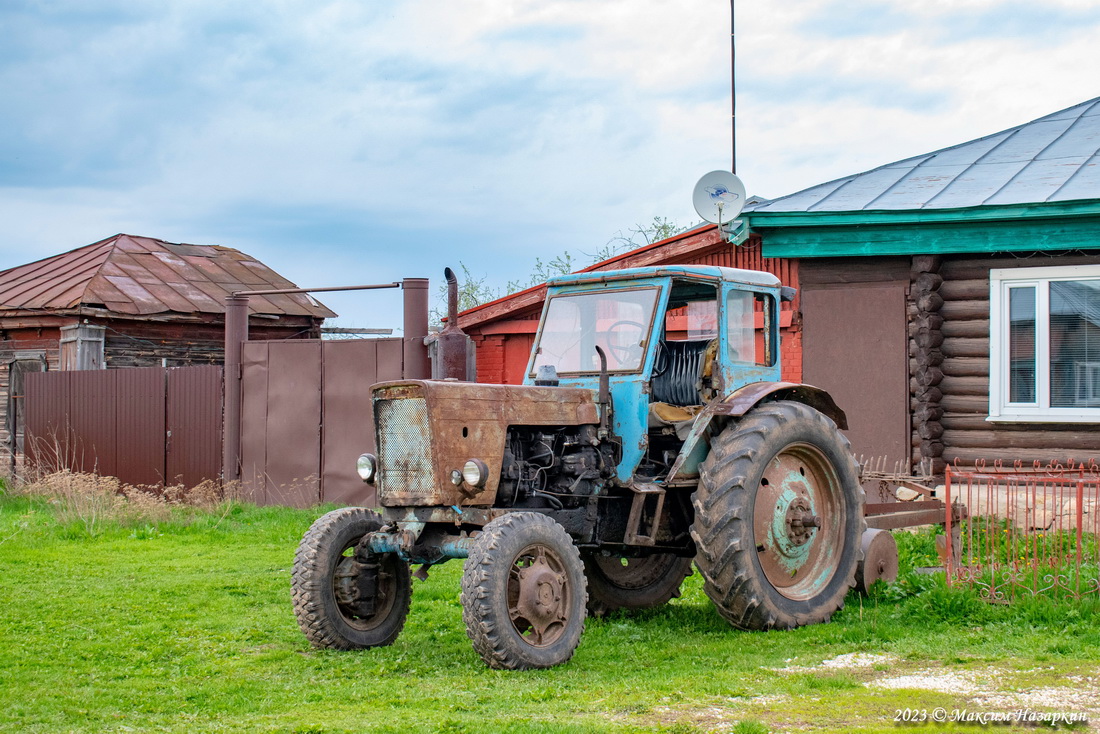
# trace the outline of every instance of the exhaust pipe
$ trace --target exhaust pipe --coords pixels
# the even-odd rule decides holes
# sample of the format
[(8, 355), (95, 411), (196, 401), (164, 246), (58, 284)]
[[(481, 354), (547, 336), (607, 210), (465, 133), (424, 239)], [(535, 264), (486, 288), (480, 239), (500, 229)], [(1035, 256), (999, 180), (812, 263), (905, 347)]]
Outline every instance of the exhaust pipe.
[(448, 266), (444, 273), (448, 288), (447, 297), (447, 321), (443, 329), (436, 337), (436, 354), (440, 364), (439, 378), (446, 379), (470, 380), (467, 371), (467, 350), (468, 338), (458, 325), (459, 301), (459, 285), (455, 273)]

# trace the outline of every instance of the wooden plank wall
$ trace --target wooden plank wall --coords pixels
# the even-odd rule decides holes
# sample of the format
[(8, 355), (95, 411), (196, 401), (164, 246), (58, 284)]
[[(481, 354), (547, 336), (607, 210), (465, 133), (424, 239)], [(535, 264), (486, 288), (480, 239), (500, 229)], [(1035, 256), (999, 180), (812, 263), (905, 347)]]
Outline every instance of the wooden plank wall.
[[(916, 415), (914, 419), (914, 459), (920, 459), (925, 441), (938, 440), (943, 444), (942, 461), (968, 466), (979, 460), (1032, 463), (1065, 462), (1071, 458), (1078, 462), (1094, 458), (1100, 461), (1100, 443), (1094, 426), (1086, 424), (1028, 423), (991, 423), (987, 421), (989, 393), (989, 269), (1100, 264), (1100, 251), (1050, 256), (1043, 253), (1002, 257), (980, 256), (945, 256), (939, 268), (942, 283), (935, 291), (943, 301), (937, 312), (942, 318), (942, 379), (938, 382), (941, 434), (937, 440), (918, 436)], [(911, 355), (917, 345), (910, 341)]]
[(45, 355), (48, 370), (56, 370), (59, 365), (59, 344), (56, 336), (52, 339), (31, 339), (0, 342), (0, 447), (4, 454), (2, 466), (13, 472), (16, 468), (15, 459), (16, 454), (9, 428), (10, 381), (11, 363), (17, 359), (33, 359), (39, 354)]

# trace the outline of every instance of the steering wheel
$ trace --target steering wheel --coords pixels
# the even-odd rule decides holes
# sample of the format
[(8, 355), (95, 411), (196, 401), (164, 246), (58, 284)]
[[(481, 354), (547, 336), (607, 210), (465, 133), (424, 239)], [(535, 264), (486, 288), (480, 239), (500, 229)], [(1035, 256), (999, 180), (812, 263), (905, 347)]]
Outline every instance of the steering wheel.
[[(619, 320), (609, 326), (605, 332), (608, 349), (620, 364), (629, 362), (632, 356), (639, 347), (639, 343), (643, 334), (645, 329), (644, 325), (638, 322), (630, 320)], [(634, 342), (623, 345), (616, 344), (616, 339), (612, 338), (616, 331), (627, 327), (633, 328), (638, 331), (638, 338)]]

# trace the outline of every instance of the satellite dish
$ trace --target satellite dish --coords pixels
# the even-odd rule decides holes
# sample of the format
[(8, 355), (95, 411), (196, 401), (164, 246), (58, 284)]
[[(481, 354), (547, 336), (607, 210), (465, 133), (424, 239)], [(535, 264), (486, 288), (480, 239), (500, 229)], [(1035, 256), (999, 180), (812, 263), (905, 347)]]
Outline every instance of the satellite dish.
[(741, 180), (734, 174), (728, 171), (716, 170), (703, 175), (695, 186), (693, 193), (693, 203), (696, 211), (706, 221), (719, 224), (725, 224), (733, 220), (741, 213), (746, 201), (746, 189)]

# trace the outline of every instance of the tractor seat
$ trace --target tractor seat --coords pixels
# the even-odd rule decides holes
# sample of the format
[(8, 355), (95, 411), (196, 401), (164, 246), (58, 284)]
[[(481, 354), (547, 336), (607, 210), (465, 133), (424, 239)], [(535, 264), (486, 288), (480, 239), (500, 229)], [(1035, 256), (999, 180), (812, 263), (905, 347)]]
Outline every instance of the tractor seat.
[(684, 341), (660, 341), (654, 367), (654, 374), (651, 380), (651, 401), (666, 403), (677, 406), (703, 405), (706, 401), (701, 394), (703, 377), (709, 374), (717, 345), (717, 339)]

